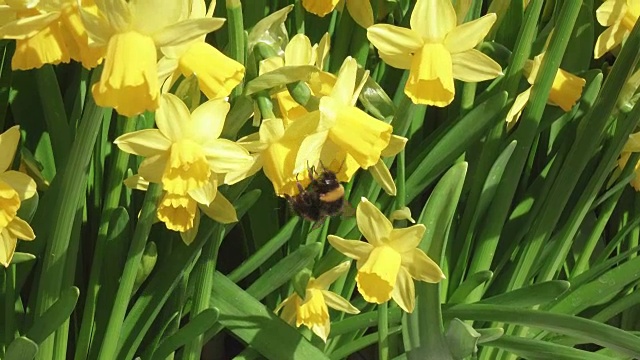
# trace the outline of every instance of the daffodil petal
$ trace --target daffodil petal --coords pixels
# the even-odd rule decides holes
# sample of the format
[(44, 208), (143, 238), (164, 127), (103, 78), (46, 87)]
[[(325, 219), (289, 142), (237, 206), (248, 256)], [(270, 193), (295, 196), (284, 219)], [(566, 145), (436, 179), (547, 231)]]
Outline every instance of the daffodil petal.
[(513, 104), (506, 117), (506, 122), (511, 125), (513, 123), (518, 120), (522, 113), (530, 97), (531, 91), (531, 86), (528, 89), (518, 95), (515, 100)]
[(322, 324), (313, 324), (311, 327), (312, 332), (326, 343), (330, 330), (330, 321), (328, 317), (327, 318)]
[(503, 74), (500, 65), (488, 56), (477, 50), (472, 49), (467, 51), (454, 54), (452, 54), (452, 64), (453, 78), (459, 80), (466, 82), (478, 82), (493, 79)]
[(411, 64), (412, 54), (421, 49), (424, 43), (419, 34), (412, 30), (387, 24), (377, 24), (367, 28), (367, 36), (370, 42), (377, 48), (381, 58), (390, 65), (397, 68), (405, 69), (409, 69)]
[(193, 226), (185, 231), (180, 232), (180, 234), (181, 238), (186, 245), (189, 245), (194, 241), (199, 229), (200, 217), (199, 211), (196, 211), (195, 214), (193, 221)]
[(125, 30), (131, 23), (132, 16), (128, 2), (124, 0), (102, 0), (100, 1), (95, 1), (95, 3), (100, 10), (100, 13), (106, 17), (109, 24), (118, 32)]
[(285, 64), (288, 66), (303, 65), (310, 65), (312, 62), (312, 48), (311, 43), (309, 39), (306, 35), (302, 34), (296, 34), (290, 41), (285, 50), (284, 56), (285, 60)]
[[(172, 142), (168, 139), (157, 129), (146, 129), (127, 133), (118, 137), (113, 143), (117, 145), (119, 149), (127, 153), (147, 157), (155, 155), (161, 152), (167, 151), (171, 146)], [(132, 119), (127, 119), (123, 121), (136, 121)]]
[(397, 155), (400, 151), (404, 150), (406, 144), (408, 139), (404, 137), (392, 134), (389, 143), (385, 149), (381, 153), (381, 157), (388, 157)]
[(350, 314), (357, 314), (361, 311), (355, 307), (347, 300), (339, 295), (327, 290), (323, 290), (322, 293), (327, 306), (339, 311), (341, 311)]
[(223, 183), (228, 185), (232, 185), (249, 177), (255, 174), (262, 169), (263, 165), (263, 158), (262, 154), (252, 154), (253, 161), (244, 167), (231, 171), (226, 173), (224, 178)]
[(27, 222), (18, 217), (14, 217), (7, 227), (7, 229), (12, 235), (21, 240), (29, 241), (35, 239), (36, 235), (34, 234), (33, 230)]
[(431, 283), (436, 283), (445, 278), (444, 274), (438, 265), (421, 250), (416, 248), (412, 251), (402, 254), (402, 266), (414, 279)]
[(4, 231), (0, 230), (0, 262), (3, 266), (8, 267), (11, 262), (12, 258), (14, 254), (17, 243), (17, 239), (14, 237), (9, 235), (9, 232), (5, 230)]
[(346, 6), (349, 13), (355, 22), (360, 26), (366, 29), (374, 24), (374, 20), (373, 11), (371, 5), (370, 0), (346, 0)]
[(340, 0), (302, 0), (302, 4), (305, 9), (309, 12), (321, 17), (323, 17), (329, 13), (334, 10), (339, 1)]
[(183, 101), (176, 96), (170, 93), (165, 93), (160, 97), (159, 106), (156, 112), (156, 125), (162, 134), (172, 142), (176, 142), (182, 139), (185, 135), (185, 133), (189, 133), (190, 119), (190, 113)]
[(230, 108), (230, 104), (224, 99), (214, 99), (206, 102), (196, 108), (191, 115), (192, 120), (194, 125), (191, 134), (193, 137), (203, 143), (210, 139), (218, 139), (222, 131), (226, 116)]
[(360, 231), (369, 243), (376, 247), (384, 245), (392, 231), (393, 227), (391, 223), (378, 208), (365, 198), (363, 197), (357, 207), (356, 212), (356, 219), (358, 227)]
[(145, 158), (141, 163), (139, 167), (138, 172), (144, 179), (150, 182), (157, 183), (162, 183), (163, 174), (167, 165), (168, 159), (168, 154), (161, 154)]
[(252, 162), (253, 158), (249, 155), (248, 151), (234, 142), (226, 139), (216, 139), (203, 146), (210, 167), (213, 172), (220, 173), (224, 173), (235, 170), (238, 168), (242, 168)]
[(338, 77), (331, 93), (331, 98), (343, 105), (351, 105), (351, 100), (353, 95), (357, 72), (357, 68), (358, 68), (356, 60), (351, 57), (347, 57), (343, 63), (338, 74)]
[(9, 169), (14, 159), (15, 154), (20, 140), (20, 131), (18, 125), (12, 127), (0, 135), (0, 153), (2, 153), (2, 156), (0, 156), (0, 173), (4, 172)]
[(303, 140), (297, 153), (295, 164), (293, 171), (295, 173), (300, 173), (306, 170), (310, 166), (317, 164), (321, 154), (322, 148), (327, 139), (328, 131), (321, 131), (308, 136)]
[(271, 71), (275, 70), (284, 66), (284, 59), (283, 59), (279, 56), (274, 56), (260, 61), (259, 66), (259, 75), (261, 75)]
[(566, 112), (570, 111), (582, 95), (582, 91), (586, 83), (586, 80), (561, 69), (559, 69), (556, 74), (549, 96), (549, 103), (559, 106), (561, 108)]
[(486, 36), (496, 21), (497, 17), (495, 13), (489, 13), (475, 20), (463, 24), (457, 27), (447, 34), (444, 40), (445, 47), (453, 54), (465, 51), (472, 49), (480, 43)]
[(415, 286), (413, 280), (409, 274), (405, 269), (402, 268), (401, 267), (397, 277), (396, 284), (391, 295), (394, 301), (399, 305), (401, 309), (410, 314), (414, 309), (415, 305)]
[(215, 199), (207, 206), (200, 206), (201, 210), (209, 217), (214, 220), (220, 223), (225, 224), (233, 223), (238, 221), (237, 214), (235, 209), (233, 205), (218, 191)]
[(109, 39), (113, 33), (114, 29), (109, 26), (108, 21), (104, 17), (100, 17), (88, 11), (83, 7), (79, 7), (79, 13), (89, 38), (89, 42), (100, 45), (106, 45)]
[(15, 171), (7, 171), (0, 174), (0, 180), (5, 182), (18, 193), (20, 200), (30, 199), (37, 191), (37, 186), (35, 181), (29, 176), (21, 172)]
[(640, 152), (640, 132), (630, 134), (628, 139), (623, 149), (623, 152)]
[(453, 68), (451, 55), (442, 44), (425, 44), (421, 50), (413, 56), (409, 77), (405, 86), (405, 94), (416, 104), (422, 104), (431, 105), (442, 107), (446, 106), (453, 101), (455, 90), (453, 78)]
[(424, 38), (431, 42), (440, 42), (450, 31), (456, 27), (457, 23), (455, 10), (450, 0), (418, 0), (411, 15), (410, 24), (411, 28), (418, 33)]
[(418, 224), (405, 228), (393, 229), (389, 237), (389, 246), (393, 247), (397, 251), (404, 255), (404, 253), (412, 251), (419, 245), (423, 238), (426, 229), (424, 225)]
[(358, 261), (358, 272), (356, 276), (356, 282), (358, 290), (363, 297), (367, 302), (381, 304), (391, 299), (393, 290), (395, 288), (399, 271), (401, 271), (401, 255), (390, 247), (384, 246), (374, 247), (366, 260), (362, 261)]
[(267, 144), (275, 142), (282, 138), (284, 135), (285, 129), (284, 124), (282, 119), (276, 118), (270, 119), (265, 119), (262, 123), (259, 130), (260, 141)]
[(393, 177), (385, 163), (380, 158), (377, 163), (373, 166), (369, 167), (368, 170), (375, 180), (382, 188), (388, 195), (395, 196), (397, 191), (397, 189)]
[(349, 261), (345, 261), (336, 266), (317, 277), (313, 282), (314, 288), (321, 289), (326, 289), (341, 276), (345, 274), (349, 270), (351, 262)]
[(596, 11), (596, 18), (598, 22), (603, 26), (607, 27), (621, 21), (625, 14), (627, 10), (626, 4), (622, 1), (604, 1)]
[(149, 182), (140, 175), (139, 174), (135, 174), (125, 179), (123, 182), (125, 186), (131, 189), (135, 189), (145, 191), (147, 191), (149, 184)]
[(215, 181), (215, 176), (211, 176), (212, 181), (207, 181), (204, 186), (194, 189), (190, 189), (187, 194), (193, 199), (200, 204), (207, 206), (214, 200), (217, 195), (217, 187), (218, 185), (216, 179)]
[(617, 23), (612, 26), (606, 29), (601, 33), (596, 42), (594, 50), (594, 58), (597, 59), (617, 46), (620, 45), (627, 31), (620, 23)]
[(374, 247), (369, 243), (357, 240), (347, 240), (334, 235), (329, 235), (327, 239), (334, 248), (348, 257), (357, 260), (367, 257)]
[(157, 46), (161, 47), (178, 45), (196, 39), (201, 36), (218, 29), (224, 24), (225, 19), (217, 18), (200, 18), (196, 19), (192, 19), (184, 20), (166, 27), (159, 32), (153, 34), (153, 38)]
[(186, 2), (180, 1), (171, 2), (167, 3), (166, 0), (146, 0), (144, 1), (130, 1), (129, 4), (133, 16), (131, 24), (137, 30), (145, 33), (150, 34), (177, 22), (182, 18), (186, 18), (190, 12)]
[(0, 27), (0, 36), (4, 39), (26, 39), (35, 35), (52, 22), (57, 20), (60, 16), (60, 12), (51, 12), (49, 13), (41, 14), (24, 18), (5, 24)]

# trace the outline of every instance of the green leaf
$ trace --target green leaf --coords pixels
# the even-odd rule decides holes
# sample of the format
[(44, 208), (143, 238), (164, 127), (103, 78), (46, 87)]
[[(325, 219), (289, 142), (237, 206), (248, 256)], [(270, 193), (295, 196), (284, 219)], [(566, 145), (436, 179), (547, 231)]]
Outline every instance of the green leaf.
[(612, 358), (591, 352), (580, 350), (565, 346), (556, 344), (550, 342), (505, 335), (500, 338), (484, 344), (486, 346), (493, 346), (504, 349), (523, 358), (531, 359), (566, 360), (609, 360)]
[(181, 347), (189, 343), (196, 337), (201, 335), (215, 324), (219, 317), (219, 311), (214, 308), (204, 310), (197, 315), (192, 319), (183, 327), (175, 333), (161, 341), (156, 350), (154, 351), (151, 359), (156, 360), (166, 359), (172, 353)]
[(591, 320), (569, 315), (552, 313), (544, 311), (524, 309), (517, 309), (508, 306), (475, 304), (457, 305), (443, 312), (445, 318), (459, 318), (463, 320), (477, 320), (512, 323), (529, 327), (534, 327), (584, 340), (584, 341), (611, 348), (623, 354), (635, 357), (640, 356), (640, 338), (623, 330)]
[(49, 307), (45, 313), (35, 319), (34, 323), (25, 335), (38, 344), (42, 343), (47, 338), (70, 317), (74, 309), (79, 296), (80, 290), (76, 287), (70, 287), (63, 291), (62, 291), (58, 300)]
[(4, 355), (4, 360), (29, 360), (34, 359), (38, 351), (38, 345), (32, 340), (28, 338), (23, 336), (15, 339), (9, 344)]
[(134, 285), (133, 293), (135, 294), (144, 281), (146, 280), (153, 270), (155, 266), (158, 257), (157, 248), (155, 242), (149, 241), (145, 246), (144, 252), (143, 252), (138, 270), (136, 274)]
[(11, 262), (11, 264), (17, 264), (32, 261), (36, 259), (35, 255), (29, 253), (15, 252)]
[(214, 284), (211, 302), (220, 312), (219, 322), (238, 338), (269, 359), (328, 359), (321, 351), (306, 340), (299, 331), (287, 324), (247, 292), (240, 288), (226, 277), (218, 272), (214, 276)]
[(467, 277), (456, 289), (447, 302), (449, 304), (453, 304), (464, 303), (468, 295), (475, 289), (491, 279), (493, 276), (493, 272), (488, 270), (484, 270), (476, 273)]
[(319, 71), (315, 66), (307, 65), (300, 65), (298, 66), (284, 66), (261, 75), (248, 82), (245, 91), (245, 95), (251, 95), (260, 91), (267, 90), (299, 81), (308, 81), (311, 75)]
[(477, 344), (481, 334), (475, 330), (472, 326), (455, 318), (449, 322), (446, 334), (446, 339), (453, 359), (461, 360), (477, 352)]
[(478, 304), (490, 304), (517, 307), (530, 307), (550, 302), (560, 296), (569, 289), (570, 285), (569, 281), (555, 280), (545, 282), (536, 284), (501, 294), (479, 301)]

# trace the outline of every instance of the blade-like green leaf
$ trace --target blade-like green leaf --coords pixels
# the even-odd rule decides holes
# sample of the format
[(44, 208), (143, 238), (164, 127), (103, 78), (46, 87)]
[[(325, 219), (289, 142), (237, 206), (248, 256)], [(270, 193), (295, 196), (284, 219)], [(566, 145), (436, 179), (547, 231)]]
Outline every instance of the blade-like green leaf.
[(161, 341), (156, 350), (154, 351), (151, 359), (156, 360), (166, 359), (173, 352), (179, 348), (187, 344), (213, 326), (214, 323), (217, 322), (219, 315), (219, 311), (214, 308), (210, 309), (207, 309), (201, 312), (192, 319), (183, 327), (175, 333)]
[(61, 292), (60, 296), (56, 302), (44, 313), (39, 317), (35, 321), (29, 330), (25, 334), (28, 338), (39, 344), (45, 340), (48, 337), (70, 317), (74, 309), (80, 293), (79, 289), (75, 287), (71, 287)]
[(32, 340), (26, 337), (18, 337), (11, 342), (7, 348), (3, 358), (6, 360), (29, 360), (34, 359), (38, 351), (38, 345)]

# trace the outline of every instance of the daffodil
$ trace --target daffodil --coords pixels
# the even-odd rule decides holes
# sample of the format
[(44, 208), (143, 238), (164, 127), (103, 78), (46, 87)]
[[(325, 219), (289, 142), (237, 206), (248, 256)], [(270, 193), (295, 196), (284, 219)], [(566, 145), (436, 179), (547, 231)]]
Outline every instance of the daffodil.
[[(621, 153), (620, 157), (618, 161), (618, 166), (620, 171), (625, 167), (632, 152), (640, 152), (640, 132), (630, 135)], [(630, 182), (630, 184), (636, 191), (640, 191), (640, 161), (636, 163), (634, 168), (635, 176)]]
[(356, 84), (357, 65), (355, 59), (348, 57), (339, 71), (338, 77), (330, 95), (321, 97), (319, 101), (319, 109), (297, 119), (287, 128), (287, 132), (297, 136), (306, 136), (299, 149), (296, 158), (295, 172), (300, 173), (311, 165), (317, 165), (321, 162), (325, 165), (338, 161), (342, 161), (348, 172), (353, 173), (358, 167), (366, 169), (378, 163), (382, 152), (390, 143), (392, 129), (391, 125), (376, 119), (354, 106), (369, 72), (365, 73), (359, 84)]
[[(114, 141), (122, 151), (145, 157), (138, 170), (140, 175), (150, 182), (161, 183), (165, 191), (177, 195), (187, 195), (191, 190), (199, 189), (209, 183), (212, 176), (221, 175), (244, 167), (253, 160), (247, 151), (239, 145), (229, 140), (219, 138), (230, 106), (224, 99), (209, 100), (198, 107), (190, 114), (185, 104), (173, 94), (163, 94), (156, 115), (156, 124), (159, 129), (150, 129), (132, 132), (121, 136)], [(206, 200), (211, 202), (214, 197), (210, 197)]]
[[(105, 49), (98, 47), (90, 47), (84, 26), (80, 20), (78, 2), (70, 0), (53, 1), (49, 0), (36, 1), (32, 0), (24, 1), (10, 1), (0, 6), (0, 39), (16, 39), (16, 50), (12, 59), (12, 69), (26, 70), (40, 67), (44, 64), (55, 64), (68, 62), (72, 59), (79, 61), (87, 68), (94, 68), (101, 60)], [(89, 12), (92, 5), (91, 1), (81, 5)]]
[(455, 94), (454, 79), (466, 82), (478, 82), (495, 78), (502, 74), (501, 66), (490, 58), (474, 48), (482, 41), (496, 21), (496, 15), (491, 13), (473, 21), (457, 26), (456, 14), (450, 0), (418, 0), (411, 15), (410, 23), (411, 29), (385, 24), (376, 24), (367, 29), (368, 39), (377, 49), (383, 61), (393, 67), (410, 70), (404, 91), (413, 103), (444, 107), (452, 102)]
[[(178, 195), (165, 192), (158, 205), (156, 215), (157, 219), (165, 224), (168, 229), (179, 232), (184, 243), (188, 245), (192, 243), (198, 231), (200, 222), (200, 211), (212, 219), (222, 224), (226, 224), (238, 221), (236, 212), (233, 206), (217, 189), (220, 180), (216, 177), (212, 177), (208, 183), (201, 188), (190, 190), (188, 194), (184, 195)], [(148, 187), (149, 182), (138, 174), (130, 177), (125, 180), (125, 185), (130, 188), (146, 191)]]
[[(582, 91), (586, 83), (585, 79), (579, 77), (561, 69), (559, 69), (556, 74), (549, 96), (547, 103), (551, 105), (558, 106), (566, 112), (570, 111), (582, 95)], [(509, 124), (514, 123), (520, 116), (529, 99), (531, 92), (531, 86), (517, 96), (513, 105), (508, 114), (506, 119)], [(533, 86), (544, 55), (543, 53), (535, 57), (533, 61), (528, 61), (525, 67), (525, 71), (528, 75), (526, 80)]]
[(363, 197), (356, 210), (356, 217), (358, 228), (368, 242), (356, 240), (347, 240), (330, 234), (328, 240), (333, 247), (347, 256), (357, 261), (358, 272), (356, 276), (357, 287), (360, 293), (367, 302), (381, 304), (392, 298), (405, 312), (413, 312), (415, 301), (415, 291), (413, 279), (432, 283), (436, 283), (445, 278), (439, 266), (421, 250), (417, 248), (423, 237), (425, 230), (424, 225), (420, 224), (400, 229), (394, 229), (390, 221), (370, 202)]
[(304, 298), (302, 298), (295, 292), (283, 301), (275, 310), (276, 313), (282, 309), (281, 317), (288, 323), (297, 327), (304, 325), (310, 329), (319, 337), (326, 342), (330, 332), (330, 320), (328, 307), (351, 314), (358, 314), (360, 311), (352, 305), (344, 298), (328, 290), (329, 286), (334, 282), (342, 275), (348, 271), (350, 264), (349, 260), (329, 270), (316, 278), (311, 277), (307, 284)]
[[(166, 81), (164, 88), (168, 90), (180, 74), (186, 77), (195, 75), (198, 80), (199, 87), (206, 96), (210, 99), (228, 96), (231, 92), (242, 80), (245, 70), (243, 65), (225, 55), (216, 48), (205, 42), (205, 36), (203, 35), (188, 43), (175, 46), (168, 46), (161, 49), (164, 56), (158, 63), (161, 83)], [(215, 0), (209, 7), (208, 13), (204, 0), (194, 0), (191, 9), (189, 19), (210, 18), (215, 7)]]
[(341, 12), (346, 2), (346, 5), (349, 13), (356, 23), (364, 28), (366, 28), (372, 25), (374, 21), (373, 16), (373, 11), (369, 0), (302, 0), (303, 7), (309, 12), (321, 17), (325, 16), (337, 7)]
[(623, 42), (625, 38), (629, 35), (640, 15), (640, 2), (636, 0), (607, 0), (596, 10), (596, 18), (601, 25), (607, 27), (600, 35), (597, 40), (594, 51), (594, 58), (599, 58), (619, 45)]
[(32, 197), (36, 191), (36, 182), (24, 173), (8, 170), (13, 160), (20, 138), (19, 126), (15, 126), (0, 135), (0, 168), (0, 262), (3, 266), (8, 267), (14, 255), (18, 239), (23, 240), (33, 240), (36, 236), (28, 223), (20, 218), (17, 213), (23, 201)]
[(82, 10), (81, 15), (91, 41), (97, 46), (107, 46), (103, 72), (100, 79), (92, 88), (92, 93), (97, 105), (105, 107), (113, 107), (120, 115), (131, 116), (142, 113), (146, 110), (153, 111), (157, 108), (160, 90), (157, 63), (157, 54), (160, 49), (185, 44), (221, 27), (225, 20), (207, 17), (197, 18), (188, 18), (191, 0), (166, 1), (162, 0), (95, 0), (99, 11), (98, 15)]

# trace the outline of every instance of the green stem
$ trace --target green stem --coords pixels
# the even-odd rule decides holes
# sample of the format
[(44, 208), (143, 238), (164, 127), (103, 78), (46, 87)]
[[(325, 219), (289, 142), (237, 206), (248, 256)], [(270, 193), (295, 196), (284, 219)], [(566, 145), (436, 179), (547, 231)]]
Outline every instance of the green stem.
[(15, 332), (15, 306), (16, 268), (16, 264), (10, 264), (8, 268), (4, 271), (5, 275), (4, 302), (5, 300), (5, 318), (4, 323), (5, 340), (4, 345), (8, 346), (14, 338)]
[(268, 93), (265, 91), (261, 92), (255, 96), (256, 102), (257, 104), (263, 119), (270, 119), (275, 118), (275, 114), (273, 112), (273, 104), (270, 99)]
[(162, 192), (160, 185), (151, 183), (147, 191), (140, 215), (129, 250), (122, 275), (120, 279), (120, 285), (118, 289), (105, 334), (104, 339), (98, 359), (103, 360), (115, 359), (116, 357), (121, 330), (132, 293), (136, 276), (151, 227), (155, 220), (157, 203)]
[(296, 31), (297, 34), (304, 34), (305, 32), (305, 10), (301, 2), (301, 0), (295, 0), (294, 12), (294, 16)]
[[(55, 159), (57, 167), (61, 169), (70, 154), (70, 146), (72, 142), (72, 138), (64, 106), (64, 102), (60, 90), (56, 75), (52, 65), (46, 64), (35, 72), (35, 77), (45, 119), (50, 136)], [(87, 153), (91, 154), (91, 150)]]
[[(226, 0), (227, 17), (229, 33), (229, 48), (231, 57), (242, 64), (245, 64), (245, 42), (242, 10), (240, 0)], [(234, 98), (242, 94), (243, 88), (243, 84), (242, 82), (237, 86), (236, 86), (229, 97)]]
[[(122, 182), (127, 169), (130, 155), (124, 151), (116, 150), (112, 154), (113, 158), (113, 166), (109, 174), (106, 186), (106, 190), (98, 233), (89, 278), (86, 297), (76, 349), (75, 356), (76, 360), (86, 359), (90, 346), (94, 323), (98, 294), (102, 284), (98, 283), (101, 275), (104, 256), (108, 235), (110, 219), (114, 209), (118, 206), (123, 186)], [(126, 134), (136, 129), (136, 118), (129, 119), (119, 116), (116, 122), (117, 130), (117, 134)]]
[(397, 189), (396, 204), (396, 209), (403, 209), (406, 205), (406, 195), (405, 178), (406, 180), (405, 171), (405, 152), (403, 149), (397, 156), (397, 168), (396, 185)]
[(388, 301), (378, 305), (378, 340), (379, 360), (389, 360), (389, 341), (388, 306)]
[[(78, 239), (71, 236), (78, 205), (85, 191), (86, 183), (86, 173), (92, 154), (92, 150), (102, 123), (103, 109), (96, 106), (92, 98), (88, 96), (87, 105), (77, 135), (72, 145), (68, 161), (63, 172), (59, 173), (61, 177), (60, 191), (57, 195), (57, 200), (50, 212), (49, 218), (53, 219), (50, 229), (50, 237), (46, 242), (46, 248), (43, 254), (43, 262), (42, 271), (37, 291), (35, 313), (37, 317), (41, 315), (58, 299), (62, 284), (72, 282), (72, 280), (65, 281), (64, 277), (68, 251), (75, 247), (70, 245), (70, 240), (77, 241)], [(38, 359), (54, 359), (53, 337), (50, 337), (39, 346)], [(67, 336), (66, 332), (56, 336)], [(62, 353), (66, 353), (66, 349), (60, 349)]]
[(333, 38), (336, 38), (335, 44), (332, 44), (331, 55), (331, 59), (329, 69), (330, 72), (335, 73), (339, 70), (344, 60), (349, 53), (350, 47), (351, 36), (347, 36), (353, 31), (354, 26), (356, 26), (354, 20), (344, 11), (341, 15), (337, 28), (334, 35), (339, 34)]
[[(213, 285), (213, 276), (215, 271), (218, 255), (220, 245), (224, 237), (224, 227), (221, 226), (216, 228), (213, 239), (209, 239), (202, 250), (202, 254), (198, 262), (194, 271), (194, 276), (195, 288), (192, 308), (190, 314), (190, 320), (192, 320), (203, 311), (211, 307), (210, 301)], [(199, 360), (201, 357), (202, 348), (204, 344), (204, 334), (200, 334), (189, 343), (185, 348), (183, 359), (188, 360)]]

